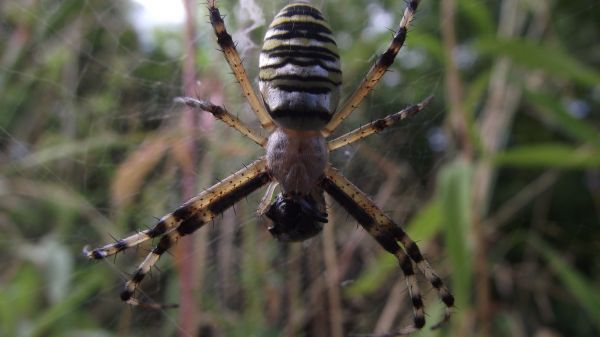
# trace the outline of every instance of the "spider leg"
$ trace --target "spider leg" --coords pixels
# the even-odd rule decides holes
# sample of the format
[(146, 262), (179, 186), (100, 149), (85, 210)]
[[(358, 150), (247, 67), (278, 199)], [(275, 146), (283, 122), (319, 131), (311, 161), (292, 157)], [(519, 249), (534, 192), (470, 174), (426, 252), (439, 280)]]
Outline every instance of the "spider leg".
[(271, 177), (267, 170), (266, 160), (262, 158), (205, 191), (200, 195), (205, 197), (195, 200), (191, 200), (176, 210), (172, 215), (181, 220), (178, 226), (160, 238), (159, 242), (138, 267), (131, 278), (127, 281), (123, 290), (120, 295), (120, 299), (132, 305), (140, 305), (139, 300), (134, 297), (135, 290), (163, 254), (175, 244), (181, 237), (191, 234), (213, 219), (235, 203), (271, 181)]
[(272, 131), (276, 126), (256, 94), (249, 80), (241, 60), (231, 36), (227, 31), (224, 22), (218, 9), (215, 5), (215, 0), (210, 0), (208, 6), (210, 21), (216, 35), (218, 43), (233, 73), (240, 85), (245, 96), (258, 119), (262, 127), (268, 131)]
[[(158, 244), (146, 257), (133, 274), (131, 278), (126, 282), (124, 288), (120, 294), (121, 300), (131, 305), (146, 305), (133, 296), (136, 289), (150, 271), (153, 266), (157, 263), (161, 255), (174, 245), (178, 240), (183, 235), (176, 230), (162, 236)], [(158, 304), (150, 304), (151, 307), (162, 308), (165, 306)], [(198, 221), (198, 228), (204, 223), (203, 219)]]
[(328, 142), (328, 145), (330, 152), (339, 148), (353, 143), (375, 133), (378, 133), (400, 121), (411, 117), (423, 110), (426, 105), (430, 103), (434, 96), (430, 96), (418, 104), (410, 106), (396, 113), (387, 116), (381, 119), (376, 120), (368, 124), (362, 126), (339, 137)]
[(165, 235), (175, 229), (180, 232), (190, 226), (183, 226), (191, 218), (210, 219), (223, 211), (241, 198), (249, 194), (271, 180), (267, 170), (266, 158), (261, 158), (204, 191), (197, 196), (189, 200), (173, 212), (162, 217), (153, 227), (107, 245), (93, 249), (84, 248), (83, 254), (92, 259), (103, 259), (124, 250), (138, 245), (148, 240)]
[(238, 118), (227, 111), (224, 107), (215, 105), (208, 101), (201, 100), (191, 97), (177, 97), (174, 101), (185, 104), (193, 108), (203, 110), (209, 112), (216, 118), (222, 121), (229, 126), (233, 128), (262, 147), (264, 147), (267, 142), (267, 138), (262, 136), (250, 128)]
[[(412, 265), (413, 261), (421, 272), (435, 289), (446, 308), (442, 321), (434, 325), (433, 329), (439, 327), (441, 323), (445, 322), (449, 319), (455, 300), (441, 279), (436, 273), (427, 260), (425, 260), (415, 242), (407, 235), (405, 231), (380, 210), (368, 196), (349, 181), (337, 170), (328, 165), (324, 177), (319, 185), (354, 217), (369, 234), (374, 237), (385, 250), (395, 255), (398, 260), (406, 278), (414, 309), (414, 325), (400, 332), (408, 331), (412, 328), (419, 329), (424, 325), (425, 321), (423, 303), (416, 281)], [(402, 244), (402, 248), (398, 245), (398, 241)]]
[(347, 118), (350, 114), (360, 103), (367, 94), (374, 88), (390, 66), (392, 65), (397, 54), (403, 45), (406, 39), (407, 29), (415, 14), (419, 0), (409, 0), (398, 28), (398, 30), (394, 35), (392, 40), (386, 51), (380, 55), (376, 62), (371, 68), (358, 87), (345, 102), (341, 108), (333, 117), (321, 132), (326, 137), (332, 133), (343, 120)]

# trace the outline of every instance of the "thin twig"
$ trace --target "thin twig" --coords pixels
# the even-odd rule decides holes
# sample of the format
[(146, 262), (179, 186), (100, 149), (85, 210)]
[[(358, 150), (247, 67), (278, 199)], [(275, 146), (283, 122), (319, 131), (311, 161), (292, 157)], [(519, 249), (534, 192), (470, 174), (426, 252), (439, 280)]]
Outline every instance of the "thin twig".
[[(336, 223), (334, 214), (329, 214), (329, 224), (326, 224), (323, 233), (323, 250), (326, 272), (327, 291), (329, 306), (329, 315), (331, 332), (330, 336), (335, 337), (343, 337), (343, 324), (340, 294), (338, 285), (339, 283), (338, 264), (335, 241), (334, 226), (330, 225)], [(326, 198), (328, 206), (332, 204), (332, 200), (328, 194)]]
[(522, 189), (513, 197), (507, 201), (491, 216), (485, 220), (485, 228), (496, 228), (507, 222), (519, 211), (529, 204), (533, 200), (555, 183), (559, 176), (559, 171), (555, 170), (548, 170)]
[[(457, 42), (456, 39), (456, 0), (445, 0), (441, 2), (441, 31), (445, 61), (445, 89), (448, 102), (450, 106), (448, 119), (450, 131), (456, 141), (456, 145), (459, 152), (459, 156), (471, 164), (473, 157), (473, 148), (468, 129), (468, 122), (466, 113), (463, 104), (464, 95), (463, 87), (457, 64), (456, 55)], [(487, 266), (485, 248), (481, 243), (484, 242), (482, 231), (476, 220), (472, 211), (468, 216), (468, 220), (476, 242), (475, 262), (475, 287), (479, 290), (478, 295), (483, 293), (483, 296), (487, 296)], [(456, 322), (454, 333), (457, 335), (468, 335), (469, 327), (465, 319), (469, 317), (468, 313), (464, 313), (462, 322)], [(471, 261), (461, 261), (461, 263), (471, 263)], [(465, 307), (465, 311), (469, 309)]]
[(464, 91), (457, 65), (455, 52), (457, 48), (455, 26), (455, 22), (456, 0), (445, 0), (441, 2), (441, 29), (445, 60), (445, 84), (446, 94), (449, 105), (449, 120), (450, 128), (456, 139), (458, 148), (465, 158), (472, 158), (472, 151), (473, 149), (468, 132), (467, 121), (465, 111), (463, 105)]

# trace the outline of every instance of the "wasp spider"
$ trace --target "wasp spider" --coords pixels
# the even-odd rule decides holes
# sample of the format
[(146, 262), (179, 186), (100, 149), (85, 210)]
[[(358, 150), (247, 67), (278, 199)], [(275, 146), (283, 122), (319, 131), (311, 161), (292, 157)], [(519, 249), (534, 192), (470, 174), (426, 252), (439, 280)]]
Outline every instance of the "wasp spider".
[[(409, 0), (398, 28), (388, 48), (376, 61), (358, 87), (338, 110), (341, 75), (338, 51), (329, 26), (318, 9), (305, 2), (289, 4), (278, 13), (267, 30), (259, 61), (259, 87), (261, 95), (257, 95), (248, 78), (234, 43), (226, 29), (220, 13), (213, 0), (209, 2), (210, 21), (224, 55), (262, 127), (271, 134), (265, 138), (247, 126), (221, 106), (190, 97), (178, 98), (180, 102), (210, 113), (266, 149), (266, 155), (201, 193), (158, 221), (153, 227), (99, 248), (84, 250), (89, 259), (103, 259), (153, 238), (159, 238), (158, 243), (126, 283), (121, 295), (122, 300), (132, 305), (141, 304), (134, 296), (135, 290), (163, 253), (173, 246), (180, 237), (193, 233), (238, 201), (265, 185), (269, 185), (265, 196), (259, 206), (258, 213), (271, 219), (270, 234), (282, 241), (302, 241), (319, 233), (327, 219), (324, 197), (324, 191), (329, 194), (387, 251), (395, 256), (406, 279), (414, 311), (414, 319), (412, 324), (391, 335), (409, 333), (423, 327), (425, 323), (424, 306), (415, 273), (415, 265), (437, 292), (447, 309), (441, 323), (448, 320), (454, 300), (441, 279), (423, 256), (415, 242), (364, 193), (343, 176), (328, 160), (329, 152), (378, 132), (421, 111), (431, 98), (331, 140), (325, 140), (376, 85), (393, 61), (404, 43), (409, 25), (420, 1)], [(282, 193), (272, 198), (276, 185), (280, 186)]]

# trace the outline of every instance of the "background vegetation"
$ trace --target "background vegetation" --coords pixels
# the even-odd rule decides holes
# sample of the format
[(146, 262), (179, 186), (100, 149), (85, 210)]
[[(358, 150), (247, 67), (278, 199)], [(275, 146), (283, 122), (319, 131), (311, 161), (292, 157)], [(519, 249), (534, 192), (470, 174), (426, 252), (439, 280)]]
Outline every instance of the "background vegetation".
[[(266, 220), (253, 215), (260, 196), (252, 196), (166, 256), (143, 286), (143, 296), (165, 303), (183, 302), (181, 309), (162, 311), (131, 309), (117, 299), (122, 282), (147, 251), (148, 245), (101, 263), (90, 263), (79, 254), (84, 244), (98, 245), (143, 228), (181, 203), (190, 194), (228, 175), (260, 154), (261, 150), (209, 116), (198, 116), (173, 104), (171, 99), (184, 93), (183, 78), (202, 81), (192, 92), (226, 106), (252, 125), (257, 126), (218, 50), (202, 3), (191, 4), (197, 28), (156, 32), (152, 44), (140, 39), (127, 16), (132, 7), (123, 1), (9, 1), (0, 2), (0, 336), (339, 336), (351, 332), (391, 331), (411, 321), (411, 308), (399, 267), (336, 204), (331, 205), (330, 223), (321, 236), (303, 244), (283, 245), (269, 237)], [(423, 330), (418, 336), (596, 336), (600, 334), (600, 118), (600, 7), (595, 0), (453, 1), (423, 1), (409, 34), (408, 44), (380, 85), (341, 128), (344, 132), (433, 94), (436, 99), (423, 113), (398, 127), (334, 154), (331, 160), (410, 232), (457, 296), (457, 309), (449, 327), (437, 331)], [(349, 93), (390, 39), (390, 32), (376, 28), (378, 21), (393, 29), (402, 16), (402, 1), (319, 1), (334, 30), (343, 56), (344, 92)], [(287, 1), (219, 1), (222, 12), (243, 53), (251, 78), (256, 78), (257, 55), (266, 24)], [(431, 325), (442, 309), (431, 287), (422, 280)], [(195, 40), (196, 49), (186, 49)]]

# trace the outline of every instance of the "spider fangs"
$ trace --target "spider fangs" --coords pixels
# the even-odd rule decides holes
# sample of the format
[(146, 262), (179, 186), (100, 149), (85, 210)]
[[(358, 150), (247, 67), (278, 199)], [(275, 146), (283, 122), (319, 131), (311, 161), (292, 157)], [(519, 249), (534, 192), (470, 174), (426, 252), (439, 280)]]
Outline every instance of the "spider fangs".
[[(266, 155), (204, 191), (158, 221), (153, 227), (95, 249), (84, 249), (84, 254), (91, 259), (102, 259), (157, 237), (159, 242), (138, 267), (121, 292), (121, 299), (132, 305), (148, 304), (142, 303), (134, 296), (137, 287), (162, 255), (175, 244), (180, 237), (191, 234), (235, 203), (263, 186), (268, 185), (267, 192), (260, 204), (258, 212), (274, 221), (269, 230), (277, 239), (284, 241), (301, 241), (318, 234), (327, 220), (324, 198), (325, 191), (338, 203), (387, 251), (395, 256), (405, 277), (414, 312), (413, 323), (395, 332), (372, 336), (391, 336), (412, 333), (425, 325), (425, 311), (416, 276), (415, 265), (434, 288), (446, 308), (443, 318), (433, 328), (448, 320), (455, 300), (441, 279), (421, 253), (416, 243), (363, 192), (355, 186), (328, 162), (329, 152), (367, 137), (419, 112), (430, 102), (431, 96), (420, 103), (365, 125), (330, 141), (325, 140), (375, 86), (392, 63), (405, 41), (407, 29), (418, 7), (419, 0), (409, 0), (397, 30), (386, 51), (382, 53), (356, 89), (338, 110), (341, 73), (337, 47), (328, 24), (318, 9), (305, 2), (289, 4), (278, 13), (267, 30), (259, 62), (259, 86), (262, 100), (256, 94), (248, 78), (232, 39), (213, 0), (208, 5), (211, 22), (219, 45), (251, 108), (262, 126), (270, 135), (267, 139), (251, 129), (224, 108), (196, 98), (184, 97), (176, 100), (192, 107), (209, 112), (267, 150)], [(283, 191), (271, 202), (274, 189), (278, 183)]]

